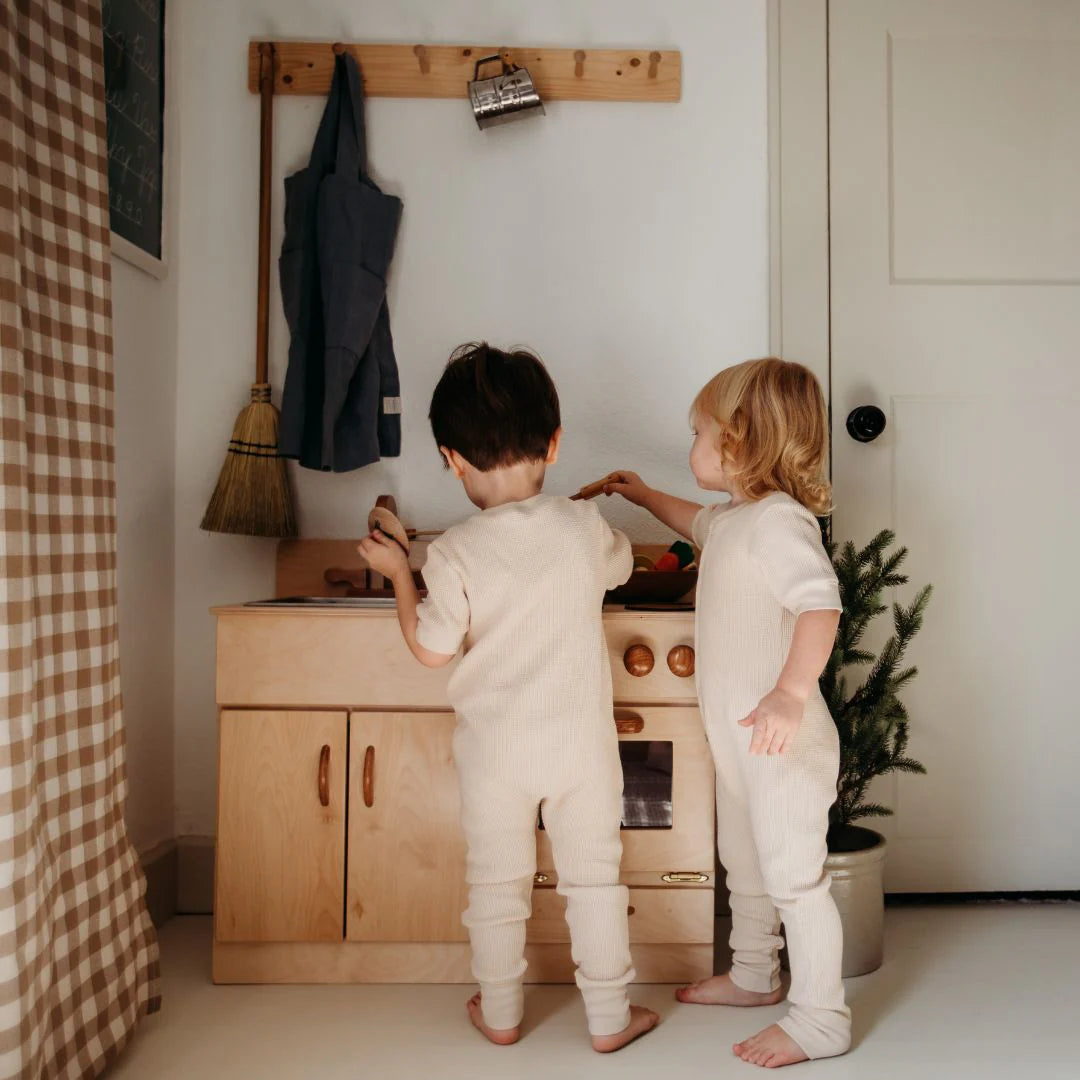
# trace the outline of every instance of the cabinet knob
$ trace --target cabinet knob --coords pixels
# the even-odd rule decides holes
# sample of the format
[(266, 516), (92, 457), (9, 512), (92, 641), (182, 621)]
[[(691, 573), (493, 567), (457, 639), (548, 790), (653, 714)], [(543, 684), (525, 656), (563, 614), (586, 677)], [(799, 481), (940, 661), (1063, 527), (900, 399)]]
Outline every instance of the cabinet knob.
[(678, 677), (685, 678), (692, 676), (695, 671), (695, 651), (691, 645), (677, 645), (670, 650), (667, 657), (668, 666), (672, 673)]
[(625, 651), (623, 659), (625, 669), (631, 676), (638, 677), (647, 676), (654, 668), (654, 656), (652, 650), (646, 645), (640, 643), (632, 645)]
[(364, 805), (369, 808), (373, 806), (374, 800), (374, 786), (375, 750), (374, 746), (368, 746), (365, 751), (362, 774), (362, 792)]
[(324, 744), (321, 749), (318, 771), (318, 789), (320, 804), (324, 807), (329, 806), (330, 799), (329, 794), (329, 772), (331, 749), (328, 744)]

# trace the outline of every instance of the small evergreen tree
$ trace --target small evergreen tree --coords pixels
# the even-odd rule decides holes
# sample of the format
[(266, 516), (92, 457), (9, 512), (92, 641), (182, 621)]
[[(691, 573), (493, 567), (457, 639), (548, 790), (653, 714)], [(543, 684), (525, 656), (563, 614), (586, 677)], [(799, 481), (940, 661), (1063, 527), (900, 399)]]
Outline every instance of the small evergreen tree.
[[(838, 552), (836, 543), (826, 545), (836, 571), (843, 609), (832, 654), (821, 677), (820, 686), (839, 733), (840, 763), (836, 801), (830, 811), (830, 831), (834, 834), (858, 818), (892, 815), (893, 809), (866, 800), (867, 789), (874, 778), (895, 771), (924, 774), (925, 766), (907, 755), (908, 735), (908, 714), (898, 695), (901, 689), (917, 675), (917, 668), (901, 666), (907, 647), (920, 628), (933, 587), (926, 585), (908, 606), (892, 604), (893, 633), (877, 655), (860, 646), (871, 621), (889, 609), (881, 600), (883, 590), (907, 583), (908, 577), (898, 572), (908, 553), (903, 546), (890, 551), (896, 535), (884, 529), (860, 551), (849, 540)], [(858, 684), (849, 686), (845, 670), (869, 664), (869, 670)]]

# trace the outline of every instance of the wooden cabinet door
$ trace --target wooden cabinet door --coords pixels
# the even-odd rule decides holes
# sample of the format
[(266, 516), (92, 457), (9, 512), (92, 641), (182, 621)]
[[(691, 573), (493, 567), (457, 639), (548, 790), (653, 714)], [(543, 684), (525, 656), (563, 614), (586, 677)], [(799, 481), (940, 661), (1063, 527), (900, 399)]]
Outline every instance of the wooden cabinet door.
[(220, 717), (220, 749), (215, 921), (216, 939), (223, 942), (336, 941), (342, 940), (345, 860), (345, 806), (347, 751), (347, 713), (341, 712), (243, 711), (223, 710)]
[(466, 905), (465, 844), (460, 824), (459, 785), (450, 747), (456, 717), (449, 713), (353, 713), (350, 717), (350, 794), (346, 916), (346, 939), (353, 941), (419, 942), (448, 942), (468, 940), (460, 918)]

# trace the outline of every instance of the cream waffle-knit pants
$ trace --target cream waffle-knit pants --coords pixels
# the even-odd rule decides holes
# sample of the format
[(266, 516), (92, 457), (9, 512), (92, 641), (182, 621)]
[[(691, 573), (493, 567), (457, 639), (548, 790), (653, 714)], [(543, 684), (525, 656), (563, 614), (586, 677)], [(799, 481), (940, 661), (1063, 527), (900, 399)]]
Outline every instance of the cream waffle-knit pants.
[(559, 893), (564, 896), (577, 984), (584, 1000), (590, 1034), (607, 1036), (625, 1029), (630, 1019), (627, 986), (634, 978), (628, 939), (628, 890), (619, 884), (621, 853), (622, 772), (614, 727), (592, 740), (550, 738), (547, 744), (494, 752), (462, 731), (454, 741), (462, 794), (462, 822), (467, 844), (466, 876), (470, 901), (462, 919), (470, 934), (473, 973), (481, 988), (484, 1020), (491, 1029), (517, 1027), (523, 1016), (524, 947), (536, 864), (536, 831), (538, 807), (552, 843)]
[(779, 935), (781, 920), (785, 928), (791, 970), (790, 1009), (780, 1025), (811, 1059), (843, 1054), (850, 1046), (850, 1016), (841, 979), (842, 929), (824, 868), (829, 808), (835, 799), (838, 758), (837, 732), (822, 700), (815, 696), (810, 701), (793, 745), (783, 755), (751, 755), (748, 750), (752, 729), (739, 727), (733, 719), (709, 725), (708, 732), (716, 766), (718, 841), (719, 856), (726, 870), (732, 914), (732, 981), (746, 990), (765, 993), (780, 986), (778, 950), (784, 942)]

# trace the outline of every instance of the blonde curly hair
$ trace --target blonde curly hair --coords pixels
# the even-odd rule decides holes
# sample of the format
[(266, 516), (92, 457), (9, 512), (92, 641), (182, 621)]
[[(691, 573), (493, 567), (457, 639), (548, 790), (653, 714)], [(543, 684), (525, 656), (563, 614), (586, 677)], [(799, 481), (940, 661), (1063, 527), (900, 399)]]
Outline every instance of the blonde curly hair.
[(721, 371), (702, 388), (691, 406), (691, 422), (705, 416), (714, 420), (720, 428), (719, 448), (728, 472), (749, 499), (756, 500), (778, 491), (784, 491), (819, 516), (831, 511), (831, 489), (827, 477), (829, 433), (825, 399), (816, 376), (803, 365), (770, 357), (747, 361)]

